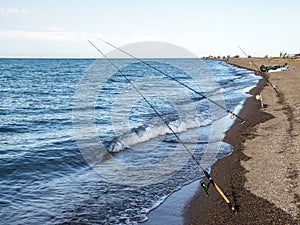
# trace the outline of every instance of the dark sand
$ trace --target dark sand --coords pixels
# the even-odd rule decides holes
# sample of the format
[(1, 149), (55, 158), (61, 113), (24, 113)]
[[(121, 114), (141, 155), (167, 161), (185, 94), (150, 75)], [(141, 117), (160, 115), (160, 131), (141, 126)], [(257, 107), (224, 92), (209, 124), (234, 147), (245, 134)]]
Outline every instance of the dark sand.
[[(280, 95), (276, 94), (274, 90), (269, 86), (265, 79), (262, 79), (256, 87), (249, 92), (253, 97), (247, 99), (241, 112), (240, 116), (246, 119), (252, 125), (241, 124), (237, 121), (226, 134), (224, 141), (233, 146), (233, 153), (229, 156), (220, 160), (213, 166), (211, 175), (228, 197), (234, 204), (238, 210), (237, 214), (232, 213), (225, 202), (218, 194), (212, 186), (209, 191), (210, 197), (206, 198), (201, 188), (187, 206), (185, 212), (185, 224), (294, 224), (300, 224), (299, 215), (299, 192), (298, 179), (299, 157), (298, 145), (292, 142), (297, 139), (296, 143), (299, 144), (299, 134), (291, 132), (291, 127), (298, 126), (296, 118), (298, 115), (297, 107), (289, 107), (290, 101), (286, 100), (287, 96), (293, 99), (298, 99), (297, 94), (290, 93), (289, 88), (280, 88), (281, 79), (285, 79), (284, 76), (296, 74), (299, 79), (299, 70), (294, 71), (282, 72), (272, 74), (270, 80), (279, 86)], [(280, 150), (290, 147), (286, 144), (293, 144), (294, 151), (288, 152), (285, 158), (289, 160), (283, 166), (279, 165), (281, 161), (277, 156), (280, 154)], [(256, 69), (248, 59), (242, 59), (234, 60), (232, 59), (228, 62), (235, 65), (251, 69)], [(279, 63), (275, 61), (265, 61), (261, 59), (254, 59), (256, 65), (266, 64), (264, 65)], [(263, 97), (266, 95), (264, 102), (265, 106), (261, 109), (261, 104), (254, 97), (262, 92)], [(290, 134), (291, 143), (284, 142), (279, 138)], [(276, 130), (276, 135), (273, 134), (272, 125), (282, 130)], [(300, 95), (300, 81), (298, 84), (298, 91)], [(287, 173), (292, 166), (292, 174)], [(294, 101), (292, 105), (297, 106), (298, 102)], [(271, 152), (272, 149), (276, 149), (276, 152)], [(262, 123), (265, 126), (270, 127), (261, 127)], [(274, 138), (275, 141), (271, 143), (267, 140), (273, 141)], [(278, 158), (273, 159), (273, 155)], [(277, 175), (282, 172), (282, 176)]]

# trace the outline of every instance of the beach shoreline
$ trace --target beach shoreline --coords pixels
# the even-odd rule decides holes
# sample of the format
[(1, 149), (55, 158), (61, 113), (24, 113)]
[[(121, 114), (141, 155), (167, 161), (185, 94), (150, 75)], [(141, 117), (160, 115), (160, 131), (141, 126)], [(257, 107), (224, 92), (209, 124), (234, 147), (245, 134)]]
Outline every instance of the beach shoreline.
[[(299, 140), (291, 140), (291, 144), (295, 147), (293, 151), (292, 156), (286, 153), (288, 167), (294, 166), (286, 169), (284, 164), (277, 168), (276, 160), (280, 160), (277, 152), (270, 152), (266, 149), (263, 141), (268, 139), (273, 140), (272, 129), (261, 128), (261, 123), (265, 126), (270, 126), (277, 121), (277, 126), (283, 126), (282, 130), (276, 130), (278, 136), (285, 135), (291, 129), (285, 126), (295, 127), (297, 122), (291, 120), (292, 116), (284, 118), (282, 115), (292, 114), (293, 118), (298, 116), (299, 112), (286, 105), (288, 103), (283, 96), (288, 96), (296, 101), (295, 93), (288, 94), (289, 89), (279, 87), (280, 95), (276, 94), (265, 79), (261, 79), (257, 85), (249, 92), (252, 96), (247, 99), (239, 115), (247, 120), (251, 125), (242, 124), (237, 121), (226, 133), (224, 141), (232, 145), (233, 151), (231, 155), (221, 159), (213, 165), (211, 174), (215, 181), (222, 189), (236, 207), (239, 213), (235, 214), (230, 211), (226, 203), (212, 187), (209, 191), (210, 195), (207, 199), (200, 188), (197, 193), (187, 205), (185, 211), (185, 224), (295, 224), (299, 224), (298, 214), (299, 209), (298, 182), (298, 165), (292, 157), (299, 156), (299, 151), (297, 151)], [(281, 59), (271, 61), (266, 59), (230, 59), (229, 63), (235, 66), (256, 71), (256, 65), (265, 64), (283, 63)], [(277, 73), (270, 78), (271, 81), (279, 85), (284, 76), (288, 75), (299, 74), (300, 62), (294, 62), (292, 64), (297, 70)], [(272, 179), (279, 183), (283, 178), (285, 182), (289, 182), (289, 187), (285, 194), (280, 191), (281, 186), (272, 193), (273, 188), (272, 183)], [(274, 149), (287, 147), (286, 144), (279, 141), (270, 146)], [(277, 171), (285, 171), (276, 179), (271, 177), (269, 183), (266, 176), (276, 176)], [(256, 95), (262, 95), (265, 99), (263, 103), (256, 100)], [(269, 156), (274, 158), (275, 163), (267, 164)], [(260, 136), (261, 129), (270, 131), (263, 136)], [(280, 202), (280, 198), (285, 198), (286, 200)], [(277, 116), (277, 111), (283, 113)], [(290, 169), (290, 175), (285, 172)], [(268, 190), (268, 194), (265, 193), (264, 189)], [(300, 76), (294, 76), (297, 80)], [(299, 133), (293, 133), (294, 137)], [(265, 175), (265, 170), (268, 170)], [(286, 205), (290, 207), (283, 207)]]

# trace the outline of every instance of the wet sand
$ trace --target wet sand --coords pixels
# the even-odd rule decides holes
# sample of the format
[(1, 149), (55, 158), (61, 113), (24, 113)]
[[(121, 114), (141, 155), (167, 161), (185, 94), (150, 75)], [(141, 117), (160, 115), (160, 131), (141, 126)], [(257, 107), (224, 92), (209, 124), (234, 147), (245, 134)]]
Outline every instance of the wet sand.
[[(224, 141), (230, 143), (233, 147), (233, 153), (229, 156), (218, 161), (212, 168), (212, 177), (238, 209), (238, 214), (231, 213), (226, 203), (212, 187), (209, 191), (210, 196), (206, 198), (201, 188), (185, 208), (185, 224), (300, 224), (299, 216), (300, 198), (299, 176), (300, 162), (300, 61), (296, 60), (266, 59), (251, 59), (258, 67), (262, 64), (267, 65), (283, 64), (287, 62), (290, 67), (294, 66), (295, 70), (272, 73), (268, 74), (269, 79), (279, 92), (277, 94), (266, 80), (262, 79), (256, 87), (250, 91), (251, 96), (245, 103), (240, 115), (248, 121), (251, 125), (241, 124), (237, 121), (226, 134)], [(249, 59), (230, 59), (228, 63), (241, 67), (256, 70), (256, 68)], [(262, 95), (263, 105), (255, 98), (258, 93)]]

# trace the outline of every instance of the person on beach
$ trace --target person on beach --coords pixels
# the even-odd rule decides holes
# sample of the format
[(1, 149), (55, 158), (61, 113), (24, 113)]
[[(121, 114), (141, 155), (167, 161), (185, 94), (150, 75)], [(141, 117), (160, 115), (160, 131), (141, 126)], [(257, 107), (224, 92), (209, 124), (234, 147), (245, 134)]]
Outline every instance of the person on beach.
[(262, 72), (269, 72), (271, 70), (276, 70), (282, 68), (287, 68), (287, 63), (286, 63), (283, 65), (268, 66), (261, 65), (260, 70)]
[(227, 64), (229, 61), (230, 56), (228, 54), (226, 61)]

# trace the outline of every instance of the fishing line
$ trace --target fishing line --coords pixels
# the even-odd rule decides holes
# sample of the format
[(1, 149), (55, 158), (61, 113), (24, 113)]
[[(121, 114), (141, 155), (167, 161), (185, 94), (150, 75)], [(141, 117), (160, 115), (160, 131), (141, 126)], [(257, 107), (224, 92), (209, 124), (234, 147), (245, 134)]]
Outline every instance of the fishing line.
[(95, 37), (99, 40), (116, 49), (133, 58), (146, 65), (156, 71), (162, 74), (172, 80), (176, 82), (190, 90), (197, 94), (206, 99), (212, 103), (223, 109), (228, 113), (234, 118), (235, 117), (241, 120), (243, 124), (244, 123), (249, 124), (246, 120), (241, 117), (233, 112), (227, 109), (222, 105), (213, 100), (200, 92), (182, 82), (167, 74), (159, 69), (144, 61), (129, 53), (110, 43), (104, 40), (97, 37)]
[(182, 142), (178, 135), (176, 133), (162, 116), (148, 100), (139, 90), (128, 78), (116, 65), (113, 61), (109, 58), (97, 47), (89, 40), (88, 41), (101, 55), (107, 59), (112, 66), (116, 68), (116, 69), (127, 82), (131, 85), (150, 107), (165, 124), (176, 138), (178, 141), (184, 148), (189, 154), (194, 161), (195, 161), (198, 166), (203, 172), (209, 181), (208, 185), (204, 185), (203, 181), (200, 181), (201, 186), (205, 189), (206, 195), (210, 184), (212, 184), (220, 195), (225, 201), (233, 212), (237, 212), (234, 206), (232, 205), (230, 201), (223, 192), (220, 188), (214, 181), (207, 171), (204, 169), (200, 163), (189, 149), (184, 142)]
[[(278, 95), (279, 94), (278, 90), (276, 88), (267, 77), (264, 73), (264, 72), (259, 73), (261, 74), (264, 79), (265, 77), (265, 79), (271, 86), (275, 91)], [(260, 72), (260, 70), (257, 66), (250, 57), (250, 62), (255, 66), (258, 72)], [(247, 53), (238, 45), (239, 49), (244, 53), (246, 57), (248, 57)]]

